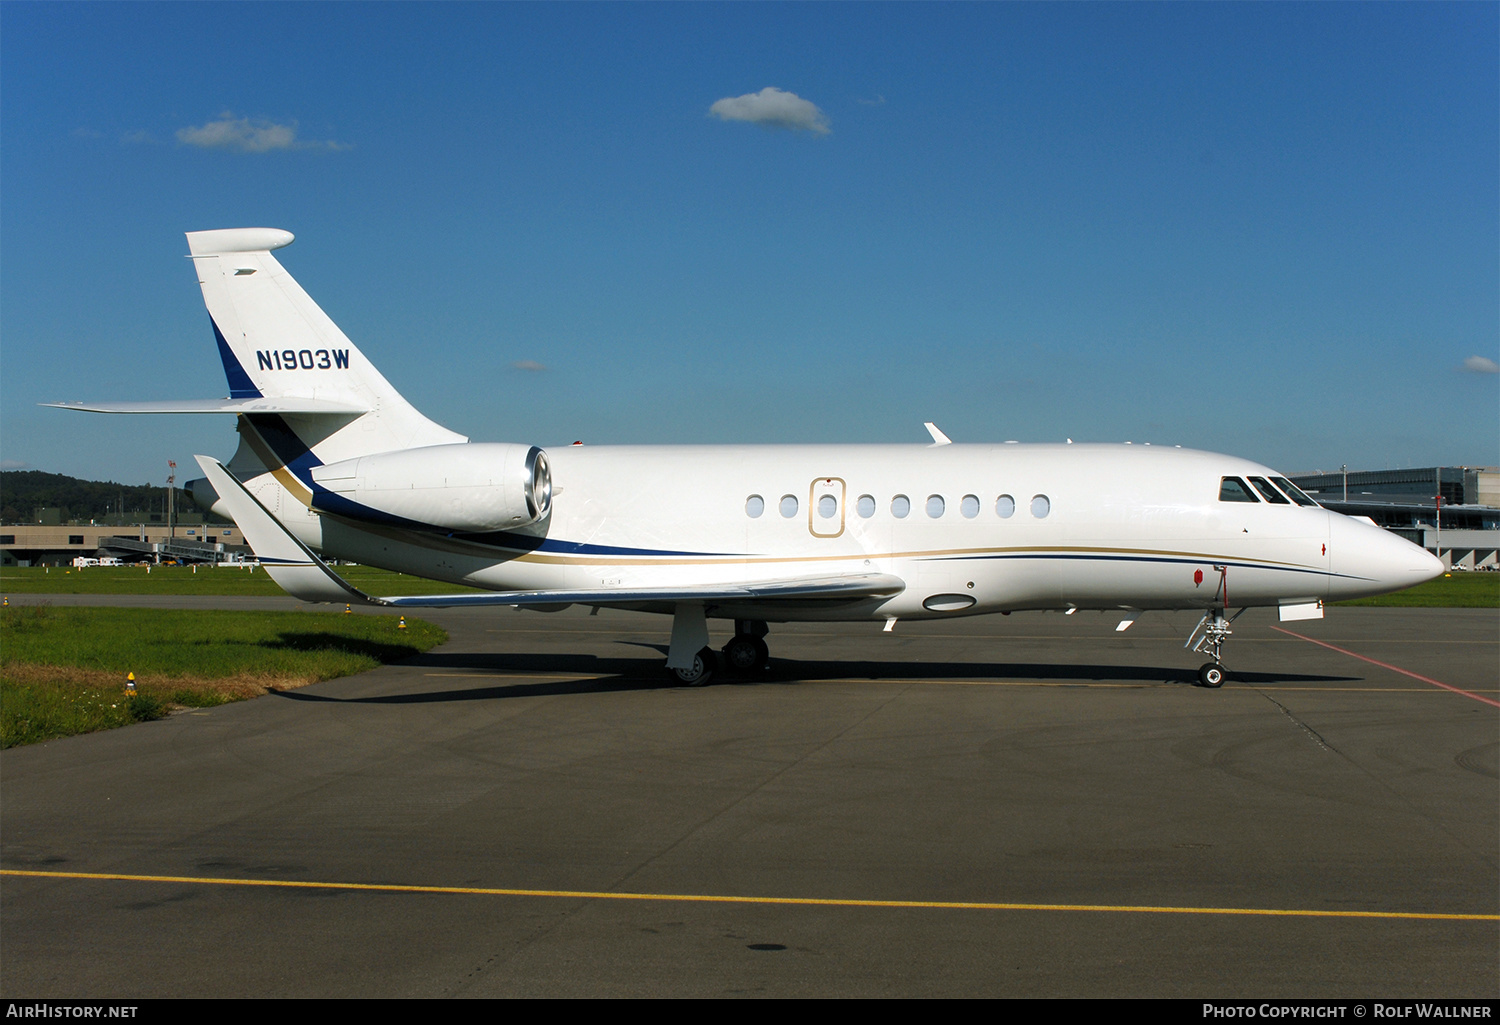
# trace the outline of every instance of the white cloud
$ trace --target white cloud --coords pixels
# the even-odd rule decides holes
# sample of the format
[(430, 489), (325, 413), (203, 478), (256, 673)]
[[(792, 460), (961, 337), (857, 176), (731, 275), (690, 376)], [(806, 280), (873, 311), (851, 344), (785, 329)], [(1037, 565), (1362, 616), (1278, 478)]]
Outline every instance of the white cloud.
[(546, 371), (547, 367), (541, 363), (530, 359), (517, 360), (510, 365), (512, 369), (533, 372)]
[(296, 149), (315, 149), (342, 150), (350, 147), (333, 141), (297, 140), (297, 121), (281, 124), (262, 118), (236, 118), (229, 112), (224, 112), (218, 120), (208, 122), (200, 127), (187, 127), (177, 130), (176, 137), (180, 143), (206, 149), (222, 149), (245, 153), (262, 153), (275, 150)]
[(5, 459), (7, 460), (0, 460), (0, 470), (11, 471), (32, 468), (30, 463), (20, 460)]
[(1477, 355), (1466, 358), (1463, 362), (1462, 368), (1465, 372), (1485, 374), (1495, 374), (1500, 373), (1500, 365), (1493, 360)]
[(767, 87), (759, 92), (720, 99), (711, 106), (710, 113), (726, 121), (744, 121), (759, 124), (764, 127), (807, 131), (825, 136), (831, 130), (826, 116), (815, 104), (796, 95), (773, 87)]

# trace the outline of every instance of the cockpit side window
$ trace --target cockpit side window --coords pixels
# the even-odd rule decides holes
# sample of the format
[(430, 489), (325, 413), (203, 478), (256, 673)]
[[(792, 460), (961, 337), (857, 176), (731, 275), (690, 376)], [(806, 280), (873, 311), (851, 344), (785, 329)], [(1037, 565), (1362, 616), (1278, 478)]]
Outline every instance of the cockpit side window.
[(1252, 475), (1249, 480), (1269, 504), (1290, 504), (1287, 499), (1277, 492), (1265, 478)]
[(1259, 501), (1250, 490), (1243, 480), (1237, 477), (1225, 477), (1221, 479), (1220, 501), (1233, 502), (1258, 503)]
[(1270, 479), (1297, 504), (1301, 506), (1314, 507), (1318, 504), (1285, 477), (1273, 477)]

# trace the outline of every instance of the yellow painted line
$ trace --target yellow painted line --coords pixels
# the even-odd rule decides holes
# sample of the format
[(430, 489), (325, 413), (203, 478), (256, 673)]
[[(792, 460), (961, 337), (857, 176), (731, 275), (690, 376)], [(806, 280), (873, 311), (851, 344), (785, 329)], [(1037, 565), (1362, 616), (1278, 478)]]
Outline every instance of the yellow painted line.
[(1120, 682), (1084, 681), (1059, 681), (1055, 682), (958, 679), (905, 679), (898, 677), (880, 678), (859, 677), (855, 678), (816, 678), (798, 682), (813, 684), (837, 683), (874, 684), (894, 686), (916, 685), (957, 686), (1031, 687), (1040, 688), (1113, 688), (1136, 689), (1148, 687), (1183, 686), (1186, 682), (1186, 676), (1182, 683), (1165, 683), (1158, 681)]
[[(864, 683), (890, 685), (937, 685), (1060, 688), (1119, 688), (1130, 689), (1176, 687), (1186, 686), (1187, 680), (1185, 675), (1181, 681), (1155, 681), (1145, 680), (1134, 682), (1074, 681), (1021, 681), (954, 679), (903, 679), (899, 677), (877, 678), (862, 677), (852, 678), (815, 678), (799, 682), (814, 683)], [(1358, 692), (1434, 694), (1441, 693), (1428, 688), (1345, 687), (1337, 686), (1283, 686), (1275, 684), (1231, 684), (1224, 685), (1223, 690), (1272, 690), (1276, 692), (1293, 691), (1352, 693)]]
[(702, 903), (958, 910), (1095, 912), (1341, 918), (1479, 921), (1500, 921), (1500, 914), (1471, 914), (1334, 910), (1013, 903), (742, 896), (730, 895), (644, 893), (437, 886), (175, 876), (12, 870), (0, 870), (0, 875), (39, 878), (333, 890), (431, 894)]
[[(1100, 688), (1131, 689), (1177, 687), (1184, 686), (1187, 681), (1161, 681), (1115, 682), (1093, 681), (1037, 681), (951, 678), (920, 679), (855, 677), (835, 678), (816, 677), (794, 681), (809, 684), (873, 684), (891, 686), (923, 685), (942, 686), (979, 686), (1047, 688)], [(480, 679), (498, 681), (551, 680), (611, 682), (639, 678), (602, 672), (590, 674), (425, 673), (424, 678)], [(1231, 684), (1224, 686), (1223, 690), (1259, 690), (1355, 693), (1394, 693), (1439, 694), (1429, 688), (1313, 686), (1284, 686), (1273, 684)], [(1484, 689), (1475, 689), (1482, 693), (1492, 692)]]
[(610, 674), (601, 673), (587, 674), (537, 674), (495, 672), (497, 673), (425, 673), (424, 677), (435, 678), (510, 680), (585, 680), (609, 678)]

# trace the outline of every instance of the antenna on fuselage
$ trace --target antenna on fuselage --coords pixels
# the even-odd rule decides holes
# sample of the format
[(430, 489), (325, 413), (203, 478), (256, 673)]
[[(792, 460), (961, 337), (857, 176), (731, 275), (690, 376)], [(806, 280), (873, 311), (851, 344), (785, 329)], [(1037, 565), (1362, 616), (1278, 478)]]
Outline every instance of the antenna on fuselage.
[(934, 422), (924, 422), (924, 426), (930, 434), (933, 439), (933, 446), (943, 446), (952, 444), (951, 439), (938, 428)]

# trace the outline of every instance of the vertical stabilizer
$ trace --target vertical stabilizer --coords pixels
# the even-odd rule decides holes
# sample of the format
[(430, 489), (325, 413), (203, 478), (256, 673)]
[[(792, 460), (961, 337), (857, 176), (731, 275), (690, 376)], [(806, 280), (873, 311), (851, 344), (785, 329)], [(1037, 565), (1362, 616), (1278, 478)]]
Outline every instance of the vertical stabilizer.
[(187, 233), (190, 250), (233, 398), (298, 398), (328, 400), (371, 411), (340, 427), (323, 420), (313, 432), (293, 428), (322, 463), (375, 452), (463, 442), (467, 439), (434, 423), (409, 404), (273, 257), (270, 252), (290, 244), (295, 236), (279, 229), (247, 228)]

